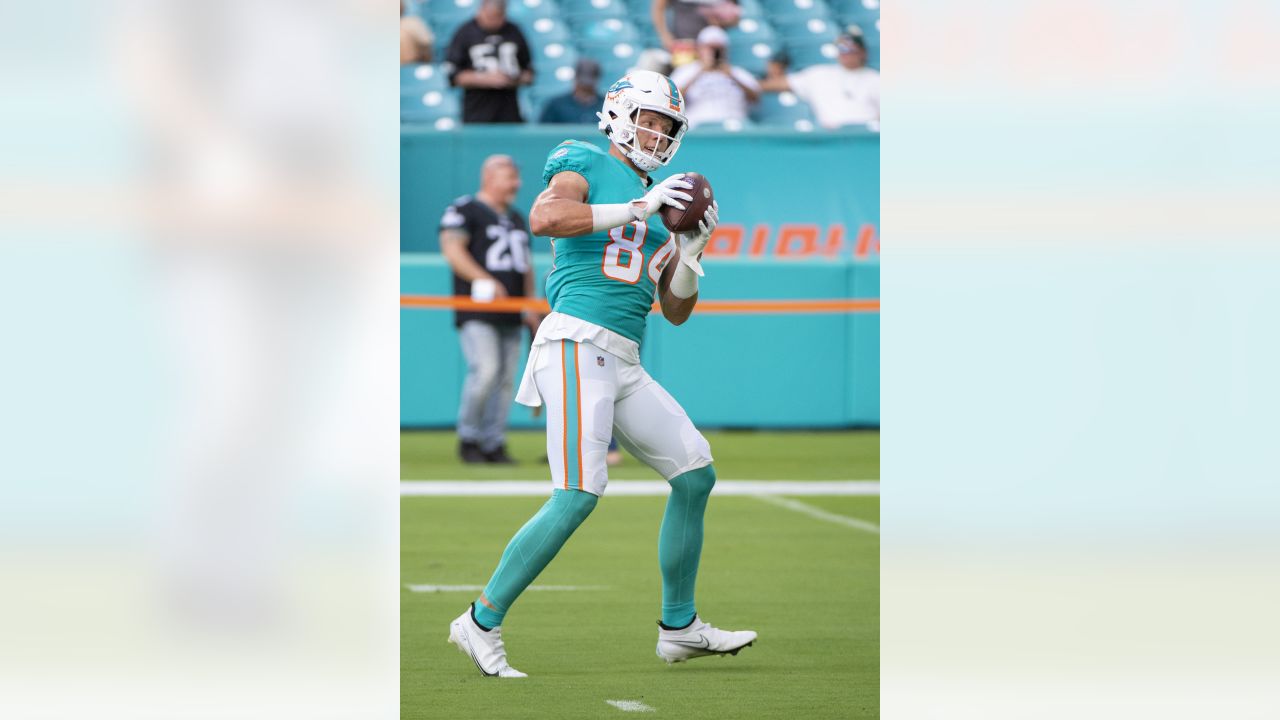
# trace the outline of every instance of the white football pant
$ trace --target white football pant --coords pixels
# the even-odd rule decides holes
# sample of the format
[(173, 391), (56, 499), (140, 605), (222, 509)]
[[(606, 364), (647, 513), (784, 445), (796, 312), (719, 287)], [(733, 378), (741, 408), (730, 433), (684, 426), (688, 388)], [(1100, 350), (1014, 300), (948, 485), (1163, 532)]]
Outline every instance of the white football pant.
[(680, 405), (638, 363), (631, 363), (588, 342), (578, 343), (571, 340), (552, 340), (533, 359), (532, 376), (546, 408), (548, 456), (554, 488), (582, 489), (602, 497), (607, 483), (606, 453), (612, 434), (622, 447), (668, 480), (713, 462), (708, 442), (694, 426)]

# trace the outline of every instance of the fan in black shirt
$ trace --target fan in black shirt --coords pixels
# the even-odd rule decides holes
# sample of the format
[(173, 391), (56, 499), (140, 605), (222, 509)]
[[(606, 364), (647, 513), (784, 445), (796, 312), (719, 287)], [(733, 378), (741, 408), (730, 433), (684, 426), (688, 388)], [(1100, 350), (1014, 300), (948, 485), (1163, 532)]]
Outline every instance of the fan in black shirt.
[(523, 34), (517, 26), (507, 20), (505, 0), (484, 0), (473, 19), (459, 27), (450, 44), (447, 54), (450, 83), (463, 89), (463, 123), (518, 123), (523, 121), (520, 115), (516, 87), (531, 83), (533, 75), (530, 49)]

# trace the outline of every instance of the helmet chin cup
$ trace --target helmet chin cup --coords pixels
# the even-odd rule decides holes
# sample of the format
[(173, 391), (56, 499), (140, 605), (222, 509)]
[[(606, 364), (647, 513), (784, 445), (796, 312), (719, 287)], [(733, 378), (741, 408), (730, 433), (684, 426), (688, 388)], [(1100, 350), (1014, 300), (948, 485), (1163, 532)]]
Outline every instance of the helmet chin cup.
[[(667, 164), (673, 157), (689, 124), (683, 113), (685, 99), (667, 76), (652, 71), (635, 71), (618, 80), (608, 92), (601, 112), (596, 113), (600, 120), (598, 127), (624, 154), (636, 167), (645, 172), (651, 172)], [(639, 148), (637, 123), (640, 113), (646, 110), (665, 115), (673, 120), (673, 125), (664, 150), (658, 153), (648, 153)]]
[(632, 149), (627, 152), (627, 157), (640, 169), (646, 172), (651, 172), (656, 170), (664, 164), (654, 156), (636, 149)]

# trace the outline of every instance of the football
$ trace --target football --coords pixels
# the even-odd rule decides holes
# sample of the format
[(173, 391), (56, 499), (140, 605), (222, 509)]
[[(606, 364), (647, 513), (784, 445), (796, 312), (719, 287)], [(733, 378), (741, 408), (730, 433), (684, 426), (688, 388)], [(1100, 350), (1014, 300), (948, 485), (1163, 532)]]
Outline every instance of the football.
[(660, 211), (664, 225), (672, 232), (684, 233), (696, 230), (706, 211), (715, 199), (709, 181), (701, 174), (690, 172), (685, 174), (687, 179), (693, 182), (693, 187), (687, 191), (693, 199), (684, 203), (686, 207), (682, 210), (670, 205), (664, 205)]

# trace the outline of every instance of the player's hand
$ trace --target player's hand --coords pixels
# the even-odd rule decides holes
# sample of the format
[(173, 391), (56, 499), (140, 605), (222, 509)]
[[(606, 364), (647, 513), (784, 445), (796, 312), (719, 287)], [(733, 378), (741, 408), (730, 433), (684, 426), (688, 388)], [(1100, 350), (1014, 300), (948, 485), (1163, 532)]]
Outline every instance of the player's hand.
[(680, 262), (686, 265), (697, 275), (701, 277), (705, 274), (699, 262), (699, 257), (705, 248), (718, 223), (718, 201), (713, 201), (711, 206), (707, 209), (696, 231), (685, 234), (677, 234), (677, 242), (680, 248), (681, 256)]
[(692, 196), (682, 190), (691, 189), (693, 185), (691, 181), (685, 179), (685, 173), (677, 173), (656, 184), (644, 197), (631, 201), (631, 209), (637, 220), (646, 220), (658, 211), (662, 205), (670, 205), (681, 210), (686, 208), (680, 201), (692, 201)]

